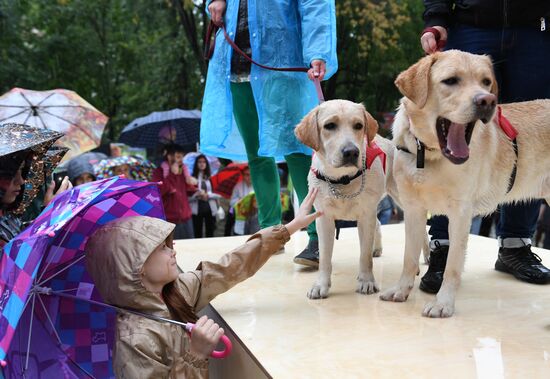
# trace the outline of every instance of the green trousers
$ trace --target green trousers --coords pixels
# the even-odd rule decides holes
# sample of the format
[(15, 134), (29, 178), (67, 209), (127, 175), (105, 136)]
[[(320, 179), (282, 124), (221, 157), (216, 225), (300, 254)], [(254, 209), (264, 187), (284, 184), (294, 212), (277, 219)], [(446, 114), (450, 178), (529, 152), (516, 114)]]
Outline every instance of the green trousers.
[[(231, 88), (233, 103), (233, 112), (240, 134), (244, 141), (250, 169), (252, 183), (256, 196), (258, 207), (258, 215), (260, 227), (263, 228), (280, 224), (282, 215), (280, 196), (280, 181), (276, 163), (274, 157), (258, 157), (259, 141), (259, 125), (257, 112), (251, 86), (249, 82), (242, 83), (231, 83)], [(300, 202), (307, 196), (308, 190), (307, 178), (311, 164), (311, 156), (299, 153), (294, 153), (285, 156), (291, 178)], [(317, 234), (314, 222), (308, 226), (308, 234), (310, 239), (317, 240)]]

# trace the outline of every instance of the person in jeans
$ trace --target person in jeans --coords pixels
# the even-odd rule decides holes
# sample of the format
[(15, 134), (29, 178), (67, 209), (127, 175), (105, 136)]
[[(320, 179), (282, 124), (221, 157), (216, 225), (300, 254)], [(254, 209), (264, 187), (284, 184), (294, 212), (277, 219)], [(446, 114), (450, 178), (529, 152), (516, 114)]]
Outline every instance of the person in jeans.
[[(304, 199), (308, 191), (307, 177), (311, 164), (311, 150), (297, 140), (294, 134), (294, 128), (307, 113), (319, 103), (314, 85), (308, 78), (327, 79), (337, 71), (336, 42), (336, 24), (334, 0), (303, 1), (209, 0), (207, 4), (213, 22), (219, 25), (224, 24), (229, 35), (241, 49), (259, 63), (273, 67), (310, 67), (307, 77), (303, 72), (281, 72), (269, 70), (252, 65), (240, 55), (225, 41), (223, 33), (218, 33), (215, 43), (215, 49), (209, 66), (203, 102), (201, 128), (201, 150), (206, 154), (239, 161), (248, 160), (252, 182), (257, 197), (260, 227), (263, 228), (281, 223), (282, 210), (279, 198), (280, 187), (276, 161), (285, 158), (300, 202)], [(309, 244), (300, 255), (300, 262), (314, 267), (318, 266), (318, 245), (315, 224), (308, 226)]]
[[(550, 61), (550, 32), (547, 28), (550, 17), (550, 1), (520, 0), (457, 0), (453, 1), (431, 0), (424, 0), (425, 9), (424, 16), (426, 28), (421, 37), (422, 48), (428, 54), (437, 51), (436, 34), (445, 42), (445, 49), (457, 49), (472, 53), (489, 55), (492, 59), (499, 90), (499, 102), (506, 103), (525, 101), (550, 97), (550, 71), (547, 66)], [(539, 200), (510, 205), (502, 205), (496, 231), (499, 247), (495, 270), (508, 273), (523, 281), (539, 284), (550, 283), (550, 270), (543, 265), (540, 258), (531, 251), (531, 238), (535, 230), (540, 204)], [(421, 280), (420, 289), (430, 293), (437, 293), (441, 285), (447, 258), (449, 242), (448, 229), (448, 220), (444, 215), (431, 218), (430, 226), (431, 241), (430, 267)]]

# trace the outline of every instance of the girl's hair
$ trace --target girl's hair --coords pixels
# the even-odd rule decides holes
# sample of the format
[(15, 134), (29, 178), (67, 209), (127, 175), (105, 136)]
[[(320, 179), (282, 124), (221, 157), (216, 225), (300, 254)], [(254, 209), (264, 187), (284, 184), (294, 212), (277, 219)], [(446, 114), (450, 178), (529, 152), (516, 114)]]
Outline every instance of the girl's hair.
[(196, 178), (197, 178), (199, 173), (198, 164), (199, 159), (204, 159), (206, 163), (206, 168), (205, 168), (203, 176), (207, 178), (209, 178), (211, 173), (210, 168), (209, 162), (205, 155), (201, 154), (197, 156), (197, 157), (194, 164), (192, 176)]
[[(170, 312), (172, 319), (183, 322), (196, 322), (198, 318), (193, 309), (187, 302), (181, 293), (177, 288), (174, 281), (165, 285), (162, 290), (162, 297)], [(174, 231), (165, 239), (166, 245), (173, 250)]]
[(177, 321), (184, 322), (197, 322), (198, 317), (195, 313), (193, 308), (188, 304), (184, 297), (181, 293), (177, 288), (174, 281), (165, 285), (162, 290), (162, 295), (163, 299), (169, 310), (172, 318)]

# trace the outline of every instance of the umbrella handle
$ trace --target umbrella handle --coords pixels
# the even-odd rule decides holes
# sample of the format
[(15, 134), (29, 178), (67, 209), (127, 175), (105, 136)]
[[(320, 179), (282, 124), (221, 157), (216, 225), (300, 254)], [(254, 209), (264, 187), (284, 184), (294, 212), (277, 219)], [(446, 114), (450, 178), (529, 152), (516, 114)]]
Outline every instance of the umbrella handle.
[(7, 362), (4, 360), (0, 360), (0, 365), (1, 367), (5, 367), (7, 366)]
[[(232, 344), (230, 340), (227, 336), (223, 335), (222, 334), (221, 340), (225, 346), (225, 349), (221, 351), (216, 350), (212, 351), (211, 356), (211, 357), (216, 358), (224, 358), (226, 357), (231, 353), (232, 349)], [(191, 337), (191, 332), (195, 324), (191, 323), (186, 323), (186, 324), (185, 328), (187, 332)]]

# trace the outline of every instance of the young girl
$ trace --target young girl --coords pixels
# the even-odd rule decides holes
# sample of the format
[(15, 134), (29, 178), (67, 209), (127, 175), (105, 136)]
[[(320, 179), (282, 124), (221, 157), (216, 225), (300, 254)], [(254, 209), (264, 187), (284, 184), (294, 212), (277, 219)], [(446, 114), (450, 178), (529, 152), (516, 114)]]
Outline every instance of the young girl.
[(221, 196), (212, 193), (212, 187), (210, 180), (211, 170), (206, 156), (201, 154), (196, 158), (192, 175), (197, 181), (198, 190), (190, 199), (190, 205), (191, 206), (195, 238), (203, 238), (203, 224), (205, 227), (205, 233), (206, 237), (213, 237), (215, 228), (215, 217), (218, 207), (217, 199)]
[(116, 220), (97, 230), (90, 238), (86, 246), (87, 268), (106, 303), (184, 322), (197, 322), (190, 339), (181, 327), (171, 324), (159, 322), (131, 314), (119, 314), (117, 320), (113, 367), (117, 378), (208, 378), (208, 358), (224, 332), (218, 325), (204, 316), (198, 320), (196, 314), (214, 298), (252, 275), (276, 252), (290, 239), (290, 235), (308, 225), (319, 216), (320, 212), (309, 214), (316, 195), (315, 189), (309, 193), (293, 220), (285, 226), (280, 225), (264, 229), (249, 238), (247, 242), (224, 256), (216, 263), (204, 261), (199, 264), (196, 270), (179, 274), (171, 237), (174, 225), (163, 220), (140, 216)]

